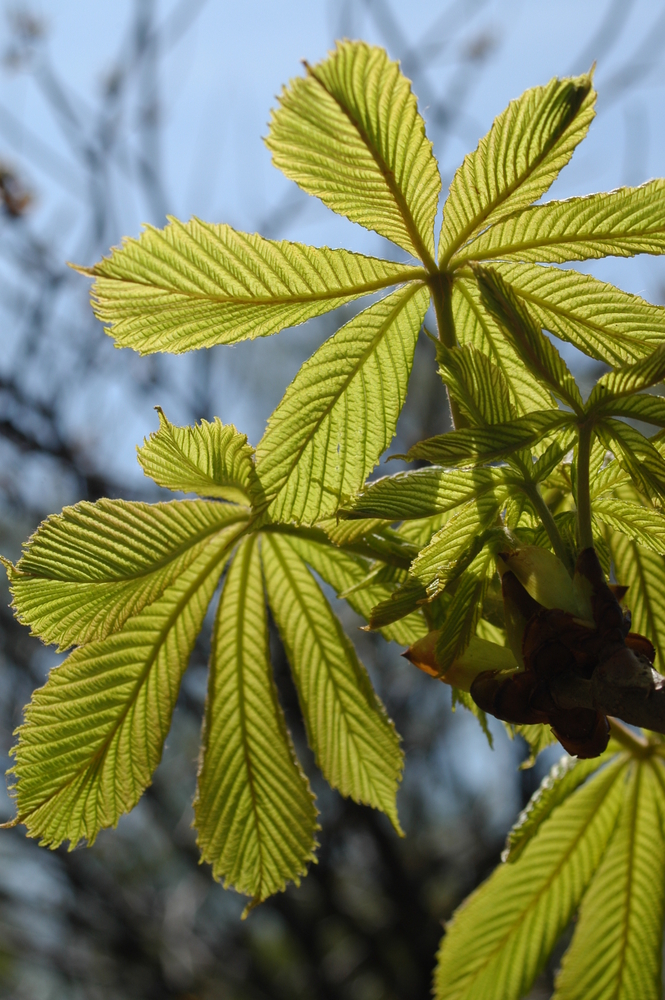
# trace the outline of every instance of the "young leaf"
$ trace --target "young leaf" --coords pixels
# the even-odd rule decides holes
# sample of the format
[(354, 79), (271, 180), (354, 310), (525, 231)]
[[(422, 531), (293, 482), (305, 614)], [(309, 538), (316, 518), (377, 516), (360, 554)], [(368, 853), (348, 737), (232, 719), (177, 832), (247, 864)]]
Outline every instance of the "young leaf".
[(148, 227), (137, 240), (129, 239), (91, 269), (78, 269), (96, 278), (92, 293), (93, 309), (120, 347), (131, 347), (142, 355), (162, 351), (175, 353), (274, 334), (366, 294), (423, 276), (422, 270), (341, 250), (265, 240), (260, 235), (237, 232), (227, 225), (207, 224), (195, 218), (184, 224), (173, 218), (162, 231)]
[(553, 344), (544, 335), (530, 314), (526, 305), (515, 296), (498, 273), (489, 268), (474, 267), (474, 272), (485, 307), (494, 318), (517, 353), (531, 373), (548, 387), (553, 394), (579, 412), (582, 408), (582, 400), (575, 380)]
[(368, 621), (370, 630), (377, 630), (382, 631), (416, 612), (428, 600), (427, 587), (415, 577), (409, 576), (405, 582), (394, 592), (382, 600), (371, 609)]
[(606, 418), (603, 422), (598, 424), (598, 433), (605, 445), (614, 452), (617, 460), (629, 475), (637, 489), (651, 499), (656, 498), (665, 498), (665, 461), (651, 442), (638, 431), (629, 425), (612, 418)]
[(51, 671), (45, 685), (34, 693), (18, 733), (14, 767), (17, 813), (16, 822), (26, 824), (30, 836), (39, 837), (42, 844), (54, 847), (68, 839), (73, 847), (84, 837), (91, 844), (101, 828), (115, 825), (122, 814), (132, 809), (149, 783), (161, 756), (181, 679), (223, 567), (227, 541), (214, 540), (158, 599), (126, 622), (120, 631), (75, 650), (62, 664)]
[(510, 737), (519, 736), (526, 742), (529, 749), (529, 756), (519, 766), (519, 770), (525, 770), (534, 766), (537, 758), (542, 751), (557, 741), (551, 729), (546, 725), (535, 724), (531, 725), (514, 725), (506, 724), (507, 730)]
[(215, 622), (194, 820), (202, 859), (212, 864), (214, 876), (251, 897), (257, 904), (293, 880), (298, 884), (316, 847), (317, 812), (307, 780), (298, 764), (277, 695), (270, 668), (266, 613), (257, 536), (253, 535), (241, 542), (227, 575)]
[(586, 354), (614, 366), (637, 361), (662, 343), (665, 323), (665, 307), (652, 305), (638, 296), (630, 294), (588, 275), (576, 271), (532, 264), (495, 262), (493, 266), (516, 297), (524, 302), (537, 323), (558, 337), (573, 344)]
[(437, 350), (441, 376), (453, 397), (459, 404), (465, 416), (475, 425), (493, 425), (509, 421), (519, 415), (511, 403), (508, 386), (503, 377), (501, 370), (482, 352), (470, 346), (462, 348), (447, 349), (441, 345)]
[(624, 792), (624, 802), (618, 827), (582, 904), (572, 944), (564, 956), (554, 995), (557, 1000), (661, 1000), (662, 932), (665, 889), (665, 845), (662, 834), (663, 807), (665, 803), (665, 775), (661, 763), (654, 758), (648, 762), (634, 762)]
[(652, 394), (637, 394), (635, 395), (609, 399), (599, 404), (596, 413), (607, 414), (642, 421), (660, 427), (665, 427), (665, 398)]
[(318, 764), (329, 783), (344, 795), (384, 811), (399, 832), (395, 798), (402, 771), (402, 756), (397, 735), (355, 651), (315, 580), (286, 536), (265, 533), (262, 543), (262, 554), (270, 605), (291, 665), (310, 742)]
[(603, 496), (595, 499), (593, 503), (593, 514), (596, 519), (611, 528), (619, 531), (634, 541), (659, 554), (665, 555), (665, 516), (659, 509), (627, 501), (617, 497)]
[(462, 346), (472, 346), (489, 356), (502, 373), (503, 379), (510, 391), (511, 402), (518, 415), (551, 408), (555, 405), (550, 392), (537, 381), (520, 359), (496, 322), (483, 306), (476, 279), (459, 276), (454, 280), (452, 295), (452, 310), (456, 336)]
[(254, 449), (247, 442), (246, 435), (239, 433), (233, 425), (223, 425), (218, 417), (211, 423), (204, 420), (193, 426), (179, 427), (172, 425), (158, 406), (160, 426), (137, 450), (139, 462), (145, 473), (161, 486), (176, 491), (191, 492), (207, 497), (214, 497), (241, 504), (260, 504), (262, 497), (261, 487), (255, 472), (253, 460)]
[(319, 348), (302, 367), (268, 422), (267, 430), (257, 448), (257, 472), (267, 499), (272, 500), (269, 514), (272, 520), (312, 523), (336, 511), (342, 499), (358, 490), (392, 439), (406, 393), (417, 337), (430, 298), (427, 288), (413, 284), (394, 293), (359, 314)]
[(456, 582), (451, 601), (446, 610), (446, 617), (437, 642), (436, 651), (436, 660), (443, 674), (463, 654), (475, 632), (482, 610), (482, 605), (490, 579), (496, 572), (495, 560), (490, 549), (485, 547), (472, 561)]
[(552, 409), (532, 412), (526, 416), (501, 424), (477, 428), (464, 428), (426, 439), (413, 446), (407, 454), (407, 460), (423, 459), (449, 466), (474, 466), (504, 458), (517, 450), (529, 447), (572, 423), (572, 415), (564, 411)]
[(662, 610), (665, 605), (665, 560), (663, 556), (646, 549), (630, 538), (615, 531), (608, 533), (608, 542), (617, 582), (629, 588), (623, 603), (632, 611), (632, 629), (649, 637), (656, 649), (656, 669), (662, 672), (665, 668), (665, 620)]
[(438, 466), (432, 466), (398, 474), (373, 481), (346, 506), (338, 512), (342, 517), (381, 517), (393, 521), (405, 519), (420, 519), (451, 510), (507, 483), (511, 473), (504, 469), (481, 468), (461, 471), (445, 469)]
[(440, 236), (439, 255), (443, 267), (457, 249), (476, 231), (538, 200), (548, 189), (585, 135), (594, 116), (595, 93), (591, 88), (591, 76), (584, 75), (573, 79), (552, 79), (546, 87), (532, 88), (510, 104), (495, 120), (490, 131), (480, 142), (476, 150), (467, 156), (455, 175), (444, 208), (444, 220)]
[(46, 519), (28, 542), (16, 567), (8, 570), (17, 617), (47, 643), (57, 643), (60, 649), (104, 638), (120, 629), (129, 618), (156, 600), (210, 545), (231, 547), (248, 524), (247, 508), (196, 501), (176, 501), (152, 504), (103, 499), (94, 503), (82, 502)]
[(631, 365), (621, 367), (604, 375), (598, 380), (593, 388), (586, 405), (587, 412), (610, 412), (612, 401), (622, 397), (629, 396), (656, 385), (665, 379), (665, 344), (661, 344), (651, 354)]
[(639, 253), (662, 254), (665, 250), (665, 179), (656, 179), (634, 188), (620, 188), (614, 191), (547, 203), (541, 206), (532, 207), (500, 221), (465, 245), (450, 261), (455, 267), (473, 261), (500, 259), (553, 263), (600, 258), (608, 255), (629, 257)]
[(439, 953), (434, 992), (436, 1000), (478, 1000), (489, 997), (504, 1000), (517, 1000), (526, 994), (574, 913), (602, 857), (615, 828), (623, 800), (623, 777), (626, 766), (621, 758), (570, 796), (542, 826), (516, 865), (501, 865), (486, 882), (467, 899), (448, 925)]
[[(321, 578), (346, 600), (353, 610), (369, 623), (372, 608), (382, 600), (388, 599), (395, 586), (381, 581), (358, 588), (370, 573), (371, 564), (359, 556), (295, 536), (290, 536), (290, 545)], [(427, 633), (427, 626), (420, 610), (379, 630), (385, 639), (395, 641), (403, 645), (410, 645)]]
[(502, 855), (502, 862), (516, 863), (527, 845), (539, 831), (542, 825), (563, 802), (598, 769), (617, 752), (614, 746), (610, 751), (595, 758), (581, 760), (567, 755), (561, 758), (559, 762), (553, 766), (536, 791), (510, 831)]
[(338, 42), (335, 52), (314, 67), (306, 65), (306, 77), (293, 80), (280, 96), (280, 107), (273, 113), (266, 143), (273, 155), (273, 163), (304, 190), (319, 197), (330, 208), (369, 229), (374, 230), (434, 267), (433, 227), (441, 184), (438, 169), (410, 84), (384, 50), (358, 42)]

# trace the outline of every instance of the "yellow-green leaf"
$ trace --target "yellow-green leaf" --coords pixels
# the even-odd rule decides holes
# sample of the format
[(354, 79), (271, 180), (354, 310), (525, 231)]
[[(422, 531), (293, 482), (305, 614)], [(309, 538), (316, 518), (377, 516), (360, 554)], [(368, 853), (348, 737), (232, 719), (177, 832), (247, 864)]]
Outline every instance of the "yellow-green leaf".
[(266, 533), (263, 537), (262, 551), (269, 601), (290, 662), (310, 742), (317, 762), (327, 780), (345, 796), (382, 810), (399, 831), (395, 797), (402, 770), (402, 756), (397, 735), (353, 647), (311, 573), (286, 536)]
[(446, 469), (439, 466), (429, 466), (415, 471), (403, 472), (373, 481), (339, 512), (343, 517), (380, 517), (393, 521), (405, 519), (421, 519), (451, 510), (478, 497), (500, 485), (506, 485), (510, 480), (510, 471), (505, 469), (479, 468), (471, 470), (460, 470)]
[(406, 394), (417, 337), (429, 300), (428, 290), (415, 284), (391, 294), (355, 317), (319, 348), (302, 367), (268, 422), (267, 430), (257, 448), (257, 472), (267, 499), (273, 500), (268, 512), (272, 520), (312, 523), (336, 511), (342, 500), (359, 489), (391, 441)]
[(515, 451), (532, 445), (570, 424), (572, 419), (571, 414), (560, 410), (532, 411), (526, 416), (505, 423), (481, 427), (463, 428), (423, 440), (409, 449), (407, 460), (422, 459), (451, 466), (470, 466), (479, 465), (505, 457)]
[(158, 599), (126, 622), (120, 631), (75, 650), (62, 664), (51, 671), (45, 685), (34, 692), (18, 734), (14, 767), (17, 820), (45, 845), (56, 846), (68, 839), (73, 847), (83, 839), (91, 844), (101, 828), (112, 826), (137, 803), (158, 764), (183, 675), (209, 603), (220, 576), (228, 546), (225, 539), (212, 542)]
[(278, 700), (270, 666), (266, 612), (257, 535), (253, 535), (240, 544), (225, 581), (214, 628), (200, 766), (195, 804), (195, 825), (202, 857), (212, 865), (213, 875), (258, 902), (285, 888), (287, 881), (299, 882), (316, 847), (317, 813), (307, 779), (300, 769)]
[(665, 617), (662, 612), (665, 607), (665, 557), (647, 549), (625, 535), (616, 531), (608, 533), (608, 541), (617, 583), (629, 587), (623, 604), (632, 611), (632, 629), (648, 637), (656, 648), (656, 670), (665, 671)]
[(288, 242), (267, 240), (258, 235), (238, 232), (226, 225), (205, 223), (195, 218), (184, 224), (173, 218), (162, 231), (148, 226), (138, 239), (128, 239), (94, 267), (79, 269), (95, 278), (91, 302), (100, 321), (110, 324), (109, 332), (120, 347), (130, 347), (142, 354), (164, 351), (173, 353), (271, 335), (335, 308), (358, 297), (423, 275), (422, 270), (349, 252)]
[(470, 345), (464, 347), (448, 349), (442, 346), (438, 347), (437, 352), (441, 376), (453, 398), (458, 402), (464, 415), (473, 425), (491, 425), (508, 421), (519, 415), (511, 402), (508, 384), (505, 380), (501, 371), (485, 354)]
[(433, 228), (441, 182), (438, 169), (409, 81), (401, 74), (398, 64), (389, 60), (385, 50), (359, 42), (343, 41), (329, 57), (314, 67), (306, 65), (306, 77), (293, 80), (280, 96), (280, 107), (273, 113), (267, 142), (275, 165), (307, 192), (317, 196), (330, 208), (369, 229), (373, 229), (417, 257), (433, 265), (434, 243)]
[(654, 552), (665, 555), (665, 516), (660, 509), (628, 501), (618, 497), (602, 496), (593, 500), (593, 517), (609, 527), (615, 529)]

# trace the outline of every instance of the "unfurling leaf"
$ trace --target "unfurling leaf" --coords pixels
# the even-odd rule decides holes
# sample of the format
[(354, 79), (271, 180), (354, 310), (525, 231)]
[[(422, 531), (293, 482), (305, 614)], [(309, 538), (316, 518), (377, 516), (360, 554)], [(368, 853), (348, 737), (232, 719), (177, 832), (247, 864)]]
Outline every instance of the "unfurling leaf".
[(237, 232), (227, 225), (207, 224), (195, 218), (184, 224), (173, 218), (163, 231), (148, 227), (137, 240), (129, 239), (91, 269), (79, 269), (96, 278), (92, 293), (95, 312), (120, 347), (130, 347), (144, 355), (160, 351), (176, 353), (270, 335), (324, 313), (354, 299), (423, 275), (422, 270), (339, 250), (266, 240), (259, 235)]
[(463, 413), (474, 425), (493, 425), (509, 421), (519, 415), (510, 401), (509, 387), (500, 369), (482, 352), (470, 346), (450, 349), (441, 346), (437, 348), (437, 355), (443, 380), (454, 398), (459, 403)]
[(389, 60), (385, 50), (359, 42), (338, 42), (335, 52), (317, 66), (307, 66), (306, 77), (293, 80), (280, 96), (280, 107), (273, 113), (267, 144), (276, 166), (308, 193), (316, 195), (333, 210), (397, 243), (411, 254), (434, 264), (434, 222), (441, 183), (438, 169), (409, 81), (401, 74), (398, 64)]
[(247, 442), (246, 435), (239, 433), (233, 425), (223, 425), (218, 417), (211, 423), (204, 420), (192, 427), (176, 427), (168, 421), (161, 409), (157, 407), (161, 426), (138, 450), (138, 459), (145, 473), (161, 486), (175, 491), (192, 492), (205, 497), (214, 497), (241, 504), (261, 504), (262, 492), (254, 467), (253, 456), (254, 450)]
[(402, 770), (402, 756), (397, 735), (353, 647), (308, 568), (285, 536), (267, 533), (263, 536), (262, 551), (269, 601), (290, 662), (310, 742), (318, 764), (329, 783), (343, 794), (385, 812), (399, 832), (395, 797)]
[(339, 515), (349, 517), (381, 517), (391, 521), (425, 518), (449, 511), (502, 485), (506, 485), (509, 479), (509, 471), (502, 469), (481, 468), (461, 471), (432, 466), (383, 478), (371, 483), (345, 507), (340, 510)]
[(529, 414), (508, 422), (485, 427), (464, 428), (423, 440), (410, 449), (407, 456), (408, 460), (421, 459), (452, 466), (465, 466), (479, 465), (505, 457), (518, 450), (529, 447), (570, 424), (572, 419), (568, 412), (553, 409)]
[(307, 862), (314, 860), (316, 811), (308, 782), (298, 764), (277, 695), (270, 668), (266, 613), (257, 536), (252, 536), (242, 541), (225, 581), (213, 634), (202, 751), (195, 805), (195, 821), (202, 858), (212, 864), (213, 874), (252, 898), (256, 904), (306, 873)]

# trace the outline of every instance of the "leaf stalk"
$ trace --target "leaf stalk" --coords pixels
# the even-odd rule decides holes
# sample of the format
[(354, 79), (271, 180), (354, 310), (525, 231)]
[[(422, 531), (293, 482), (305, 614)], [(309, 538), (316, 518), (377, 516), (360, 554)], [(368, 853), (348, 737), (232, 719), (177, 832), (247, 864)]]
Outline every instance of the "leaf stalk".
[(593, 424), (589, 421), (585, 421), (578, 424), (579, 431), (577, 465), (577, 530), (579, 551), (594, 546), (592, 526), (592, 518), (590, 492), (590, 457), (593, 432)]

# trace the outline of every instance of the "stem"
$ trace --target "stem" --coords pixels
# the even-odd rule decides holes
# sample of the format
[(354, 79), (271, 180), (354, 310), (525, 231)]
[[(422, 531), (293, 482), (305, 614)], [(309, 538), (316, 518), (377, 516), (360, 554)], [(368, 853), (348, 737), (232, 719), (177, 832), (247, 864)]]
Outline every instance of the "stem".
[(593, 426), (589, 421), (579, 424), (578, 456), (577, 461), (577, 525), (578, 543), (580, 551), (594, 546), (591, 515), (590, 484), (590, 456)]
[(524, 491), (533, 504), (540, 518), (555, 553), (567, 569), (572, 578), (572, 568), (570, 564), (570, 556), (551, 512), (541, 493), (537, 484), (533, 483), (526, 486)]
[[(444, 272), (431, 276), (430, 287), (435, 309), (439, 340), (445, 347), (452, 348), (456, 346), (457, 342), (452, 309), (452, 283), (449, 275)], [(447, 391), (453, 429), (458, 429), (469, 425), (467, 421), (460, 410), (457, 403)]]
[(634, 754), (635, 756), (642, 757), (648, 756), (652, 750), (652, 746), (643, 738), (630, 731), (625, 725), (615, 718), (609, 716), (610, 734), (612, 738)]

